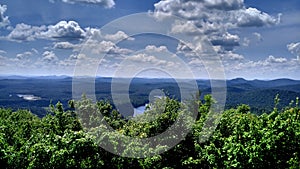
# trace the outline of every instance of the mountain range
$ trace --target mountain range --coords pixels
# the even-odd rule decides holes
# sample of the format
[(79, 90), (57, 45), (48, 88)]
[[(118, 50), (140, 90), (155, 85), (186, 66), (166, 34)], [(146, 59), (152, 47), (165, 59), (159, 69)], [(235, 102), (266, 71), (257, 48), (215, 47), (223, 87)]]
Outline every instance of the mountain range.
[[(14, 76), (0, 76), (0, 107), (16, 109), (29, 109), (34, 113), (41, 117), (47, 113), (46, 108), (51, 104), (55, 104), (59, 101), (63, 103), (67, 108), (67, 102), (72, 99), (72, 86), (73, 78), (68, 76), (44, 76), (36, 77)], [(265, 112), (268, 113), (274, 108), (274, 99), (278, 93), (280, 101), (277, 107), (281, 109), (287, 106), (300, 95), (300, 80), (285, 79), (265, 80), (246, 80), (242, 78), (235, 78), (237, 79), (226, 80), (226, 88), (227, 92), (226, 101), (226, 108), (232, 108), (242, 104), (246, 104), (250, 106), (253, 113), (261, 114)], [(130, 102), (134, 107), (139, 107), (149, 102), (149, 94), (156, 89), (162, 89), (166, 95), (180, 100), (180, 88), (176, 79), (168, 78), (170, 79), (157, 78), (153, 79), (141, 78), (126, 79), (122, 78), (98, 77), (94, 79), (90, 79), (92, 83), (95, 83), (95, 92), (97, 100), (104, 99), (114, 103), (122, 104), (122, 99), (118, 100), (112, 98), (111, 87), (113, 81), (117, 87), (117, 89), (114, 88), (115, 92), (119, 94), (129, 94)], [(195, 80), (201, 93), (201, 100), (203, 96), (211, 93), (210, 79)], [(184, 82), (184, 87), (189, 87), (189, 85), (193, 80), (187, 78)], [(128, 91), (121, 89), (129, 82), (130, 82)], [(39, 98), (37, 99), (23, 99), (29, 97), (18, 97), (20, 96), (31, 96), (31, 98)], [(126, 114), (131, 115), (130, 109)]]

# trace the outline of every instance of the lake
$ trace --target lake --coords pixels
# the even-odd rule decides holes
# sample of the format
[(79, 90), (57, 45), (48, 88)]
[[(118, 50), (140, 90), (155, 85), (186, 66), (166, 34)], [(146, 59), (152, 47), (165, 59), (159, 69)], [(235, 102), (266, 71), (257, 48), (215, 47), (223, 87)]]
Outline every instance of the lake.
[(137, 117), (136, 116), (144, 113), (146, 106), (146, 105), (142, 106), (139, 107), (135, 108), (134, 107), (134, 112), (133, 117)]

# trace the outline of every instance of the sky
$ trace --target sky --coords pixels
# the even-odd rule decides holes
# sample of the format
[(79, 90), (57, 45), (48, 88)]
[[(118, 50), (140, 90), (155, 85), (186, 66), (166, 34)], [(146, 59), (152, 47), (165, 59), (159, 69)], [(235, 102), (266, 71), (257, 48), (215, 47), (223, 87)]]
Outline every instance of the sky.
[(139, 76), (143, 77), (212, 78), (222, 78), (231, 79), (239, 77), (247, 79), (272, 79), (283, 78), (300, 79), (300, 0), (274, 0), (270, 1), (250, 0), (111, 0), (1, 0), (0, 5), (0, 75), (46, 76), (50, 75), (111, 76), (130, 77)]

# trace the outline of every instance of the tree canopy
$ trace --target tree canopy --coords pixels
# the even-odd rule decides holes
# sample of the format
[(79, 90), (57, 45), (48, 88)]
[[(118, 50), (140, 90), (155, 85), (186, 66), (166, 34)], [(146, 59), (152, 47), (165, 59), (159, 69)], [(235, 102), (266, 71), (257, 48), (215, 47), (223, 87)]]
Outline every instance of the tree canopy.
[[(78, 101), (69, 101), (70, 109), (65, 111), (61, 103), (50, 106), (50, 111), (44, 118), (39, 118), (27, 110), (13, 111), (9, 109), (0, 109), (0, 168), (300, 168), (300, 111), (298, 99), (283, 110), (279, 110), (275, 107), (271, 114), (256, 115), (250, 112), (250, 107), (246, 105), (241, 105), (223, 112), (217, 127), (211, 136), (204, 142), (200, 142), (199, 139), (205, 130), (204, 123), (208, 116), (213, 100), (208, 94), (203, 101), (194, 101), (188, 105), (167, 97), (159, 99), (141, 115), (134, 118), (124, 118), (109, 102), (101, 100), (95, 103), (85, 97)], [(159, 145), (153, 148), (150, 143), (122, 141), (129, 144), (121, 144), (119, 139), (128, 138), (149, 138), (160, 134), (175, 125), (174, 129), (185, 129), (190, 130), (189, 134), (181, 136), (179, 132), (170, 133), (175, 137), (184, 137), (181, 141), (173, 147), (168, 147), (168, 144), (162, 144), (170, 138), (162, 138)], [(154, 155), (141, 158), (131, 158), (127, 155), (134, 153), (148, 153), (149, 151)], [(119, 155), (114, 154), (101, 147), (104, 143), (119, 151)], [(197, 111), (196, 121), (191, 120), (189, 115), (190, 111)], [(176, 122), (184, 115), (188, 114), (183, 121), (183, 126), (176, 126)], [(104, 123), (110, 125), (110, 129)]]

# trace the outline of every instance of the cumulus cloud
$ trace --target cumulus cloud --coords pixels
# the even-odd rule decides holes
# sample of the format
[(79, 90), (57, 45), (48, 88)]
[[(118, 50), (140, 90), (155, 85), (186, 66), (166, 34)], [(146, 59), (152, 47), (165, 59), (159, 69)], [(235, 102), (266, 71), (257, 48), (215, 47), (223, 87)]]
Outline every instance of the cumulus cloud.
[(135, 38), (131, 37), (124, 32), (123, 31), (119, 31), (114, 34), (105, 34), (103, 35), (100, 29), (94, 28), (93, 28), (87, 27), (89, 28), (85, 28), (85, 37), (88, 39), (102, 41), (100, 40), (104, 40), (116, 42), (121, 41), (126, 39), (127, 40), (135, 40), (133, 39)]
[(285, 77), (289, 75), (296, 70), (299, 70), (300, 66), (299, 61), (294, 60), (290, 60), (284, 57), (276, 57), (271, 55), (267, 57), (267, 58), (255, 61), (251, 60), (244, 59), (237, 62), (228, 63), (225, 68), (228, 76), (240, 76), (241, 74), (245, 74), (249, 77), (262, 78), (266, 78), (266, 75), (268, 75), (268, 78), (274, 78)]
[(39, 53), (35, 48), (33, 48), (29, 51), (28, 51), (21, 53), (17, 54), (16, 57), (18, 60), (23, 60), (31, 58), (30, 57)]
[[(261, 26), (276, 24), (280, 21), (280, 17), (276, 18), (255, 8), (245, 8), (243, 0), (202, 0), (198, 1), (192, 0), (162, 0), (155, 4), (155, 9), (154, 13), (158, 15), (163, 14), (167, 14), (176, 15), (182, 17), (191, 21), (199, 22), (204, 21), (207, 23), (215, 23), (220, 22), (226, 26), (240, 26), (244, 27)], [(214, 10), (218, 8), (220, 10)]]
[(5, 66), (6, 64), (5, 63), (7, 59), (8, 58), (2, 55), (6, 53), (2, 52), (0, 52), (0, 66)]
[(239, 46), (240, 45), (239, 42), (240, 39), (238, 35), (233, 35), (227, 32), (226, 33), (220, 36), (212, 37), (211, 39), (211, 43), (215, 46), (221, 46), (226, 50), (234, 50), (232, 49), (236, 46)]
[(279, 57), (277, 58), (271, 55), (266, 59), (266, 61), (264, 62), (269, 63), (283, 63), (287, 62), (287, 59), (282, 57)]
[(194, 46), (191, 44), (185, 44), (184, 42), (180, 41), (179, 42), (177, 46), (177, 53), (185, 53), (190, 52), (193, 50), (190, 48)]
[(188, 21), (186, 22), (176, 21), (172, 26), (171, 32), (175, 34), (182, 33), (186, 33), (191, 34), (193, 35), (198, 34), (202, 31), (200, 29), (195, 26), (194, 22)]
[(75, 39), (75, 40), (84, 38), (85, 34), (84, 30), (80, 27), (78, 23), (74, 21), (61, 21), (54, 25), (44, 26), (46, 25), (38, 26), (33, 26), (22, 23), (21, 24), (17, 24), (16, 26), (7, 37), (9, 40), (22, 41), (32, 41), (38, 39), (64, 39), (71, 40)]
[(244, 37), (243, 40), (242, 45), (245, 46), (249, 46), (250, 42), (250, 39), (246, 37)]
[(112, 54), (116, 55), (128, 54), (132, 52), (132, 50), (127, 49), (118, 47), (116, 44), (110, 41), (107, 41), (103, 40), (99, 42), (100, 41), (96, 40), (89, 39), (89, 40), (82, 44), (81, 43), (81, 47), (85, 48), (85, 50), (89, 50), (94, 54)]
[(280, 57), (275, 57), (271, 55), (269, 57), (264, 60), (254, 61), (250, 61), (250, 64), (248, 65), (252, 65), (252, 67), (262, 66), (267, 67), (265, 66), (270, 66), (278, 64), (286, 63), (288, 60), (286, 58)]
[(287, 49), (293, 54), (297, 55), (298, 58), (300, 55), (300, 42), (296, 43), (291, 43), (287, 45)]
[[(194, 43), (179, 41), (179, 42), (176, 49), (177, 50), (176, 53), (178, 54), (182, 54), (187, 57), (192, 58), (190, 57), (194, 57), (198, 58), (199, 56), (197, 55), (205, 56), (205, 54), (213, 52), (211, 47), (210, 45), (212, 44), (207, 44), (207, 42), (200, 39), (199, 39)], [(220, 48), (220, 46), (214, 46), (212, 47), (219, 48)], [(217, 51), (219, 50), (214, 50)], [(207, 46), (208, 45), (210, 46)]]
[(31, 41), (37, 39), (35, 38), (39, 38), (42, 31), (46, 30), (46, 27), (44, 26), (39, 26), (41, 27), (28, 25), (27, 24), (21, 23), (22, 24), (17, 24), (16, 26), (8, 36), (8, 39), (18, 41)]
[(274, 25), (279, 23), (281, 14), (278, 14), (278, 16), (272, 16), (264, 12), (252, 7), (246, 7), (243, 0), (171, 0), (162, 0), (154, 5), (155, 9), (153, 13), (155, 17), (162, 18), (166, 17), (169, 15), (174, 15), (188, 20), (184, 23), (175, 22), (172, 29), (172, 33), (186, 33), (194, 36), (204, 34), (212, 43), (214, 45), (223, 47), (223, 50), (233, 50), (233, 48), (240, 45), (240, 39), (238, 35), (232, 35), (229, 33), (231, 29), (234, 29), (246, 27), (258, 27)]
[(29, 51), (25, 51), (27, 52), (21, 53), (16, 55), (16, 58), (20, 60), (25, 59), (26, 59), (31, 56), (33, 55), (33, 53)]
[(84, 38), (85, 33), (83, 29), (81, 28), (77, 22), (73, 21), (61, 21), (57, 23), (58, 24), (48, 26), (48, 30), (47, 31), (42, 33), (42, 36), (53, 38), (64, 39), (77, 39)]
[(263, 41), (262, 35), (260, 33), (254, 32), (253, 34), (256, 38), (258, 41)]
[(161, 46), (157, 47), (153, 45), (149, 45), (145, 47), (145, 50), (148, 52), (168, 52), (168, 50), (166, 46)]
[(204, 4), (209, 8), (217, 9), (222, 10), (234, 10), (242, 8), (244, 5), (244, 0), (204, 0)]
[(31, 50), (34, 54), (38, 54), (39, 53), (37, 49), (33, 48)]
[(71, 54), (69, 57), (69, 59), (74, 60), (83, 59), (87, 58), (85, 54)]
[(6, 51), (2, 50), (0, 50), (0, 55), (8, 53)]
[[(80, 48), (82, 44), (80, 44), (86, 40), (89, 40), (100, 43), (102, 41), (109, 41), (116, 42), (124, 39), (129, 40), (134, 40), (134, 38), (130, 37), (123, 31), (119, 31), (114, 34), (102, 34), (100, 29), (94, 28), (81, 28), (77, 22), (73, 21), (61, 21), (53, 25), (44, 26), (46, 25), (38, 26), (33, 26), (22, 23), (17, 25), (10, 33), (6, 38), (6, 39), (19, 42), (26, 41), (31, 41), (39, 39), (45, 39), (49, 40), (58, 41), (53, 43), (53, 48), (60, 49), (71, 49)], [(69, 41), (77, 42), (78, 44), (74, 44)]]
[(236, 22), (239, 27), (260, 27), (268, 25), (273, 25), (280, 22), (280, 18), (281, 14), (278, 14), (278, 18), (273, 17), (264, 12), (258, 10), (258, 9), (249, 7), (251, 8), (249, 8), (241, 9), (232, 13), (232, 19), (231, 17), (232, 22)]
[(228, 59), (231, 60), (240, 61), (244, 59), (244, 56), (233, 52), (231, 51), (227, 51), (224, 53), (220, 54), (223, 59), (228, 60)]
[[(76, 3), (89, 4), (93, 4), (105, 7), (106, 8), (112, 8), (116, 5), (115, 4), (114, 0), (59, 0), (60, 1), (64, 2), (65, 3), (75, 4)], [(53, 2), (58, 1), (58, 0), (50, 0), (48, 1)]]
[(96, 40), (99, 39), (103, 38), (103, 36), (100, 29), (87, 27), (86, 29), (85, 27), (85, 34), (87, 38)]
[(58, 58), (53, 51), (46, 51), (41, 55), (43, 56), (42, 59), (44, 61), (47, 63), (49, 63), (54, 62), (58, 60)]
[(241, 62), (237, 65), (232, 65), (232, 69), (233, 68), (241, 70), (244, 69), (253, 68), (257, 70), (259, 72), (260, 69), (266, 69), (266, 68), (270, 70), (270, 69), (275, 68), (280, 68), (283, 66), (287, 67), (292, 64), (292, 62), (283, 57), (276, 57), (271, 55), (266, 58), (267, 59), (255, 61), (249, 61)]
[(156, 57), (152, 55), (144, 54), (146, 53), (140, 53), (129, 57), (128, 60), (132, 61), (132, 65), (136, 65), (135, 64), (134, 62), (139, 63), (145, 63), (150, 64), (156, 66), (163, 66), (172, 65), (172, 63), (168, 61), (160, 59), (159, 59)]
[(7, 57), (3, 56), (0, 54), (0, 68), (3, 67), (9, 66), (8, 65), (6, 62), (7, 62)]
[(133, 40), (135, 39), (129, 36), (125, 33), (122, 31), (118, 31), (117, 33), (113, 34), (108, 34), (103, 37), (107, 40), (108, 40), (116, 42), (119, 41), (126, 39), (129, 40)]
[(10, 24), (10, 22), (8, 16), (5, 16), (4, 13), (6, 12), (7, 8), (7, 6), (5, 5), (1, 5), (0, 3), (0, 28), (3, 27), (4, 27)]
[(55, 42), (53, 46), (53, 48), (58, 49), (74, 49), (78, 47), (78, 45), (77, 44), (73, 44), (69, 42), (65, 41), (63, 42)]

